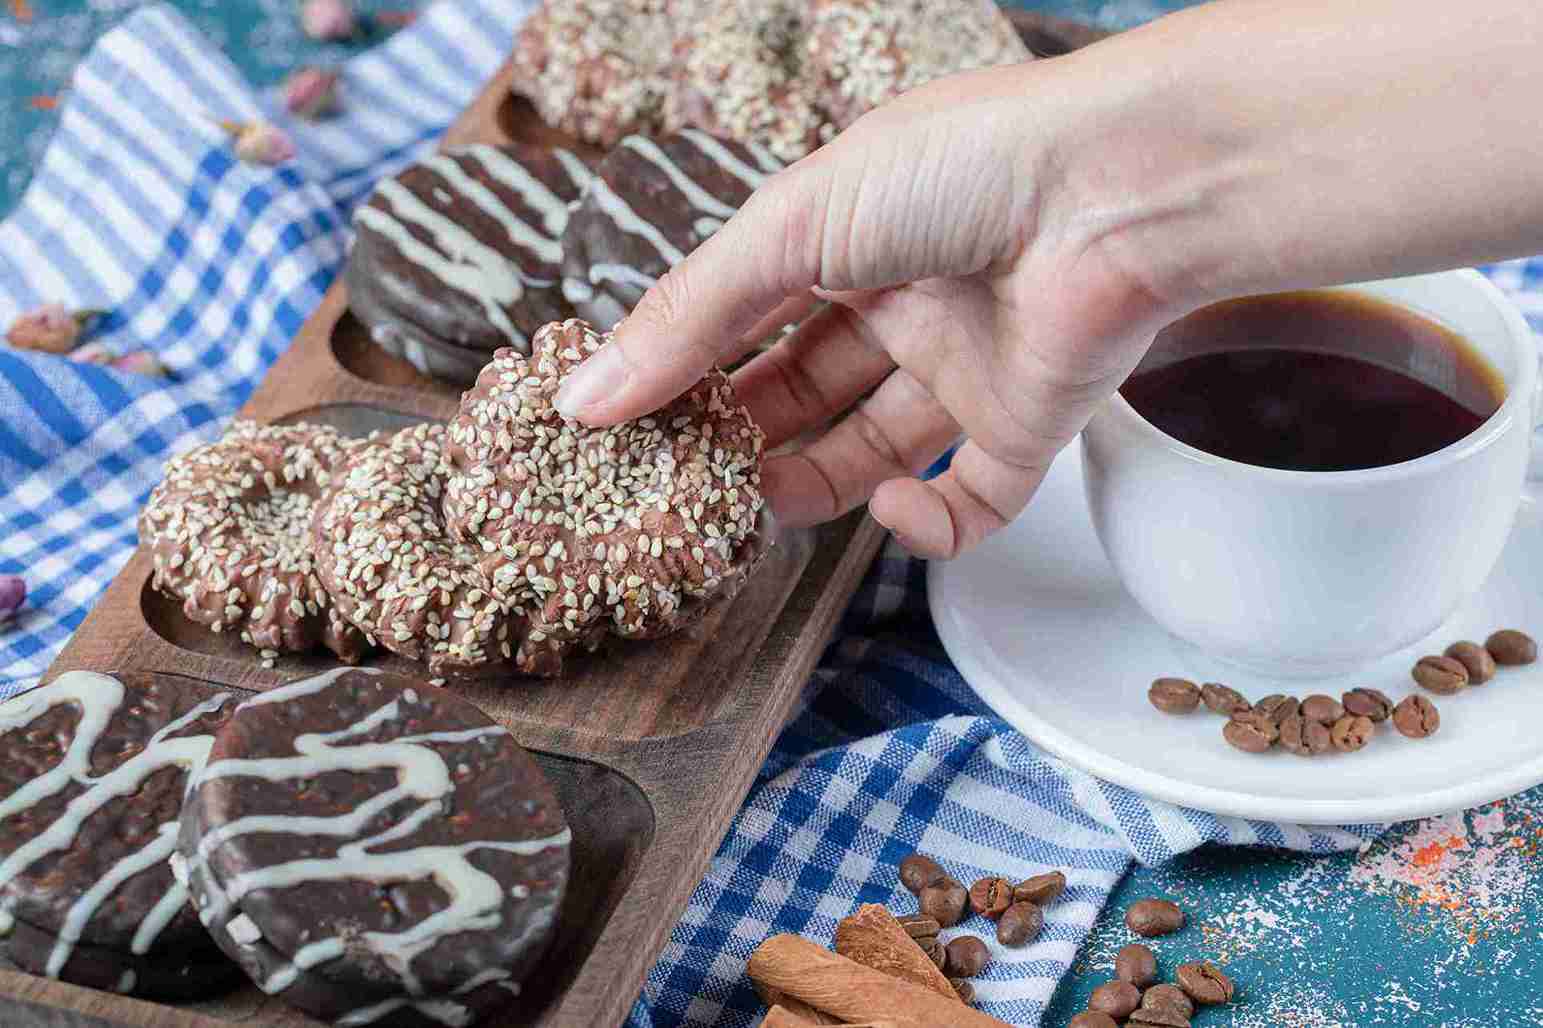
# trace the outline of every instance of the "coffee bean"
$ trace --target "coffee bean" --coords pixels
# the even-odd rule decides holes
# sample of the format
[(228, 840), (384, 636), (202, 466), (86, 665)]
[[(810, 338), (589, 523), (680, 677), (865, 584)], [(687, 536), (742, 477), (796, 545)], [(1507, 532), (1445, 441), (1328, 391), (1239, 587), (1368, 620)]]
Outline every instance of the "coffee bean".
[(920, 894), (923, 889), (937, 884), (947, 877), (945, 871), (931, 858), (919, 853), (915, 853), (903, 859), (899, 866), (899, 877), (902, 885), (913, 894)]
[(962, 885), (946, 875), (943, 881), (923, 889), (918, 899), (920, 912), (936, 921), (944, 928), (953, 927), (963, 918), (968, 902), (968, 894)]
[(1157, 1008), (1141, 1008), (1134, 1012), (1125, 1023), (1128, 1028), (1191, 1028), (1191, 1023), (1188, 1017), (1168, 1008), (1159, 1007)]
[(1445, 656), (1456, 660), (1464, 666), (1468, 674), (1468, 683), (1475, 686), (1490, 681), (1496, 672), (1496, 659), (1486, 648), (1474, 642), (1465, 640), (1451, 644), (1444, 652)]
[(1229, 715), (1236, 711), (1251, 709), (1251, 705), (1241, 693), (1223, 684), (1214, 682), (1202, 684), (1201, 691), (1202, 702), (1211, 712), (1223, 715)]
[(1232, 1001), (1235, 990), (1234, 983), (1214, 964), (1204, 961), (1182, 964), (1174, 973), (1180, 987), (1191, 1000), (1200, 1005), (1216, 1005)]
[(993, 920), (999, 917), (1014, 901), (1014, 886), (1008, 879), (996, 877), (978, 879), (969, 889), (969, 903), (974, 912)]
[(946, 946), (936, 937), (915, 940), (917, 944), (940, 971), (946, 968), (948, 959)]
[(975, 991), (972, 984), (962, 978), (950, 978), (950, 983), (954, 988), (959, 997), (960, 1001), (966, 1004), (973, 1004), (975, 997)]
[(1143, 944), (1134, 943), (1125, 946), (1117, 952), (1115, 963), (1116, 977), (1139, 988), (1145, 988), (1156, 980), (1157, 968), (1155, 955), (1151, 949)]
[(1341, 703), (1329, 696), (1321, 694), (1315, 694), (1309, 696), (1302, 701), (1299, 708), (1299, 715), (1309, 720), (1329, 725), (1337, 721), (1344, 715), (1345, 711)]
[(1175, 714), (1184, 714), (1192, 712), (1198, 707), (1201, 696), (1199, 687), (1190, 681), (1178, 678), (1165, 677), (1156, 679), (1149, 688), (1148, 697), (1153, 706), (1164, 713)]
[(1341, 701), (1346, 712), (1359, 716), (1365, 716), (1375, 723), (1379, 723), (1388, 719), (1392, 715), (1393, 703), (1387, 695), (1374, 688), (1357, 688), (1344, 693)]
[(1352, 752), (1363, 748), (1371, 738), (1375, 728), (1369, 718), (1346, 714), (1336, 722), (1329, 731), (1334, 748), (1343, 752)]
[(1299, 756), (1308, 757), (1318, 756), (1332, 749), (1331, 729), (1326, 725), (1316, 720), (1310, 720), (1299, 714), (1287, 719), (1281, 726), (1279, 743), (1285, 749)]
[(1031, 877), (1014, 887), (1013, 896), (1015, 902), (1028, 902), (1043, 906), (1047, 905), (1057, 898), (1066, 888), (1066, 875), (1060, 871), (1053, 871)]
[(1449, 657), (1433, 655), (1428, 655), (1419, 659), (1412, 669), (1411, 674), (1416, 683), (1430, 691), (1439, 695), (1453, 695), (1468, 685), (1468, 673), (1463, 664)]
[(1526, 665), (1535, 662), (1537, 658), (1537, 644), (1528, 634), (1512, 629), (1505, 629), (1494, 633), (1486, 639), (1485, 647), (1499, 665), (1509, 666)]
[(900, 915), (897, 919), (911, 937), (918, 939), (937, 936), (941, 929), (940, 923), (934, 919), (921, 914)]
[(1223, 725), (1223, 738), (1236, 748), (1252, 753), (1264, 753), (1272, 747), (1280, 734), (1277, 726), (1257, 710), (1247, 715), (1235, 715)]
[(1040, 907), (1031, 903), (1013, 903), (997, 922), (997, 940), (1005, 946), (1018, 947), (1028, 944), (1039, 934), (1043, 925), (1043, 913)]
[(1393, 712), (1392, 719), (1395, 728), (1403, 735), (1412, 739), (1425, 738), (1435, 733), (1440, 727), (1440, 715), (1434, 704), (1423, 696), (1412, 694), (1399, 703)]
[(1107, 1014), (1095, 1011), (1085, 1011), (1073, 1017), (1067, 1028), (1118, 1028), (1118, 1023)]
[(990, 962), (991, 955), (989, 948), (983, 940), (973, 935), (962, 935), (950, 941), (947, 945), (947, 967), (950, 974), (960, 977), (974, 977), (980, 974)]
[(1124, 1020), (1139, 1006), (1141, 997), (1140, 991), (1128, 982), (1116, 980), (1100, 986), (1093, 991), (1088, 1001), (1088, 1010), (1104, 1013), (1118, 1021)]
[(1155, 937), (1170, 934), (1183, 928), (1185, 921), (1184, 913), (1177, 904), (1167, 900), (1149, 898), (1138, 901), (1129, 908), (1125, 916), (1125, 923), (1131, 931), (1144, 937)]
[(1187, 1019), (1194, 1015), (1194, 1003), (1177, 985), (1162, 983), (1148, 988), (1143, 995), (1142, 1006), (1148, 1009), (1162, 1009), (1170, 1011)]
[(1277, 727), (1287, 718), (1299, 712), (1299, 701), (1294, 697), (1282, 694), (1272, 694), (1254, 704), (1253, 710), (1257, 713), (1261, 714)]

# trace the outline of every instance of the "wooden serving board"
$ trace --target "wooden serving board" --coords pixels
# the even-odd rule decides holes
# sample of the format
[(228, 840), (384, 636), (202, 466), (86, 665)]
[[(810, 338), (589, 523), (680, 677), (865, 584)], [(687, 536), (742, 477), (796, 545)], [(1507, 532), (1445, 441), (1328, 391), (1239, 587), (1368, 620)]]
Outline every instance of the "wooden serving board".
[[(576, 660), (561, 680), (532, 680), (505, 672), (453, 679), (449, 685), (479, 704), (537, 756), (556, 788), (574, 832), (572, 878), (555, 945), (520, 997), (490, 1028), (531, 1025), (594, 1028), (622, 1023), (777, 735), (788, 718), (839, 617), (884, 538), (883, 528), (859, 513), (816, 530), (782, 532), (762, 568), (741, 593), (677, 636)], [(375, 347), (350, 315), (341, 281), (331, 290), (242, 411), (259, 421), (320, 421), (360, 434), (453, 415), (460, 390), (431, 380)], [(184, 620), (178, 605), (149, 589), (149, 558), (142, 549), (130, 560), (49, 671), (49, 677), (74, 669), (172, 672), (243, 691), (261, 691), (335, 665), (323, 655), (284, 656), (265, 669), (253, 649)], [(223, 1028), (233, 1024), (315, 1028), (317, 1022), (250, 987), (222, 999), (174, 1007), (0, 970), (0, 1026)], [(509, 94), (507, 65), (448, 132), (443, 143), (534, 141), (569, 145)], [(388, 655), (370, 664), (428, 677), (422, 666)]]

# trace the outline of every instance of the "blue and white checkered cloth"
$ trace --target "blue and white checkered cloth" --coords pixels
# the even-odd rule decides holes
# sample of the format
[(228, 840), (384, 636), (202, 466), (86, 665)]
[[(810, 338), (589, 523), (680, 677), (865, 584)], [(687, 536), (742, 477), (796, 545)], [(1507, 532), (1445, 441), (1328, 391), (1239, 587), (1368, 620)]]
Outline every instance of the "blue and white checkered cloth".
[[(135, 545), (135, 517), (168, 455), (214, 438), (321, 297), (344, 256), (349, 212), (380, 176), (394, 172), (428, 146), (496, 68), (531, 0), (444, 0), (395, 38), (346, 65), (347, 114), (321, 125), (287, 124), (270, 96), (254, 91), (211, 44), (165, 7), (142, 10), (104, 38), (78, 71), (56, 139), (19, 209), (0, 229), (0, 325), (45, 302), (110, 310), (97, 337), (118, 353), (150, 347), (177, 376), (170, 382), (0, 348), (0, 571), (22, 573), (32, 589), (27, 608), (0, 635), (0, 697), (34, 683)], [(862, 901), (904, 906), (895, 865), (913, 849), (935, 855), (963, 882), (989, 872), (1025, 876), (1049, 868), (1067, 869), (1070, 885), (1035, 946), (999, 953), (976, 989), (984, 1009), (1006, 1021), (1034, 1026), (1112, 888), (1133, 859), (1157, 863), (1208, 841), (1325, 852), (1357, 847), (1376, 827), (1323, 830), (1219, 818), (1141, 799), (1050, 760), (983, 708), (949, 664), (929, 624), (922, 566), (891, 548), (871, 572), (809, 689), (809, 704), (780, 740), (648, 981), (629, 1022), (636, 1026), (748, 1026), (760, 1009), (742, 974), (747, 955), (769, 933), (791, 930), (828, 943), (838, 920)], [(299, 143), (299, 159), (277, 170), (237, 162), (216, 120), (256, 117), (285, 122)], [(1494, 268), (1496, 279), (1543, 325), (1543, 260)]]

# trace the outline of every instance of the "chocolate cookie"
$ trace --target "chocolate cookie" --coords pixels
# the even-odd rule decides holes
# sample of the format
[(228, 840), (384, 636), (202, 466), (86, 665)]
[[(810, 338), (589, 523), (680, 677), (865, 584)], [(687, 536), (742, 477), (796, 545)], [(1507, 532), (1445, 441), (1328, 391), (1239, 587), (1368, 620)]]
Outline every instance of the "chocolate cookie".
[(223, 990), (239, 980), (239, 971), (220, 954), (187, 904), (187, 891), (174, 880), (166, 861), (174, 849), (178, 816), (189, 780), (203, 765), (218, 729), (232, 715), (236, 698), (190, 679), (142, 672), (118, 677), (74, 670), (0, 705), (0, 956), (21, 970), (99, 989), (166, 998), (190, 998)]
[(805, 65), (825, 114), (836, 130), (843, 130), (869, 110), (931, 80), (961, 71), (1022, 62), (1033, 57), (995, 0), (810, 0), (810, 22)]
[(674, 632), (703, 611), (706, 602), (735, 594), (765, 551), (764, 501), (759, 490), (763, 437), (722, 372), (715, 370), (681, 396), (646, 418), (596, 430), (560, 416), (551, 404), (564, 377), (602, 344), (602, 337), (582, 321), (570, 320), (538, 331), (532, 357), (502, 350), (466, 394), (449, 430), (449, 458), (456, 472), (448, 478), (444, 507), (447, 524), (459, 538), (481, 540), (483, 575), (504, 602), (529, 621), (515, 661), (526, 673), (556, 674), (568, 652), (608, 634), (626, 638), (654, 637)]
[(403, 677), (356, 669), (340, 669), (267, 692), (242, 704), (220, 734), (184, 808), (174, 867), (221, 948), (250, 971), (262, 989), (337, 1025), (462, 1025), (517, 990), (550, 941), (567, 883), (571, 834), (542, 771), (502, 728), (456, 695)]
[(237, 419), (219, 440), (169, 460), (163, 481), (152, 491), (139, 519), (139, 538), (152, 557), (152, 587), (183, 602), (183, 614), (215, 632), (231, 631), (260, 650), (269, 666), (280, 651), (305, 652), (323, 644), (345, 662), (357, 661), (367, 649), (363, 635), (341, 620), (314, 574), (309, 532), (313, 501), (357, 442), (320, 425), (265, 425)]
[(723, 0), (694, 24), (683, 27), (676, 41), (670, 86), (663, 103), (663, 128), (668, 133), (696, 127), (722, 137), (760, 143), (785, 162), (798, 160), (835, 134), (822, 112), (818, 92), (805, 67), (810, 6), (807, 0)]
[(719, 228), (763, 181), (782, 166), (766, 148), (722, 140), (696, 129), (658, 140), (629, 136), (596, 168), (595, 177), (570, 219), (563, 240), (564, 293), (579, 315), (601, 329), (610, 329), (631, 310), (649, 286)]
[(470, 383), (493, 351), (506, 345), (528, 350), (528, 336), (540, 325), (568, 314), (560, 290), (561, 239), (572, 205), (590, 176), (582, 160), (565, 150), (518, 144), (507, 147), (472, 145), (432, 155), (381, 184), (355, 215), (356, 238), (346, 272), (351, 309), (381, 347), (407, 359), (426, 374), (452, 382)]
[(438, 424), (422, 424), (366, 442), (339, 473), (335, 485), (316, 506), (311, 528), (318, 574), (340, 615), (364, 633), (370, 641), (409, 658), (426, 662), (432, 670), (475, 667), (512, 658), (521, 622), (495, 594), (479, 565), (484, 552), (476, 539), (452, 538), (445, 525), (442, 505), (450, 469), (445, 448), (446, 428)]
[(664, 98), (669, 90), (674, 43), (682, 26), (693, 24), (719, 0), (546, 0), (522, 25), (515, 43), (513, 92), (529, 99), (544, 121), (576, 138), (608, 149), (631, 133), (659, 134)]

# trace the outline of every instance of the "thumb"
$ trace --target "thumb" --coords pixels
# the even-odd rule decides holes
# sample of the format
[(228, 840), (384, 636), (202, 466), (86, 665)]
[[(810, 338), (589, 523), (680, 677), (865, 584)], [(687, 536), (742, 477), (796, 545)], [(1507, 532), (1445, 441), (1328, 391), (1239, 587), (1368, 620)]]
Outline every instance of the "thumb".
[(801, 165), (770, 178), (724, 226), (649, 289), (632, 312), (615, 329), (612, 340), (584, 362), (563, 384), (554, 403), (561, 413), (597, 427), (612, 424), (652, 412), (689, 388), (715, 364), (727, 362), (745, 353), (755, 343), (749, 332), (790, 297), (804, 294), (818, 282), (827, 179), (821, 171)]

